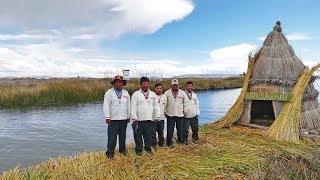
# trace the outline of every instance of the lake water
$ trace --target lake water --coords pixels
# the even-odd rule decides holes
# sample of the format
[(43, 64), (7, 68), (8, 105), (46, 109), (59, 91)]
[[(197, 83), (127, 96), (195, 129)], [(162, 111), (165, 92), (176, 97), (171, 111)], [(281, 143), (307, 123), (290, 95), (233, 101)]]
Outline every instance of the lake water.
[[(13, 168), (20, 163), (22, 168), (42, 162), (51, 158), (55, 158), (61, 155), (74, 155), (82, 152), (95, 151), (104, 151), (106, 146), (107, 132), (107, 127), (105, 123), (101, 102), (69, 106), (25, 109), (0, 110), (0, 174), (4, 171)], [(231, 89), (227, 90), (217, 90), (197, 92), (199, 98), (201, 115), (199, 121), (201, 124), (213, 122), (222, 117), (233, 104), (240, 93), (241, 89)], [(131, 126), (128, 126), (127, 133), (127, 143), (133, 142), (132, 131)]]

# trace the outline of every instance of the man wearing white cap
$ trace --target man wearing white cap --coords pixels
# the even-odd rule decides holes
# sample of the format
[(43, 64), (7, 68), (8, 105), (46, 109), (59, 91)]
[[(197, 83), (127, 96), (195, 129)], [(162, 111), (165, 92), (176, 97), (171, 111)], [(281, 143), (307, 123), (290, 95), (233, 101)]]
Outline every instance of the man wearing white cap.
[(177, 139), (178, 143), (183, 143), (182, 139), (184, 116), (184, 110), (186, 95), (184, 91), (180, 89), (179, 88), (179, 83), (177, 79), (172, 79), (171, 84), (171, 89), (167, 90), (164, 95), (167, 97), (166, 113), (167, 119), (167, 144), (168, 148), (173, 146), (172, 137), (173, 139), (174, 128), (176, 125), (177, 133)]
[(116, 147), (117, 136), (119, 136), (119, 150), (123, 155), (127, 156), (126, 147), (126, 142), (125, 144), (126, 136), (126, 132), (127, 124), (130, 120), (130, 98), (129, 93), (122, 88), (128, 83), (122, 78), (124, 77), (117, 75), (111, 83), (114, 87), (110, 89), (106, 92), (104, 96), (103, 109), (105, 116), (106, 123), (108, 124), (108, 136), (107, 149), (106, 154), (109, 159), (113, 159), (115, 147)]

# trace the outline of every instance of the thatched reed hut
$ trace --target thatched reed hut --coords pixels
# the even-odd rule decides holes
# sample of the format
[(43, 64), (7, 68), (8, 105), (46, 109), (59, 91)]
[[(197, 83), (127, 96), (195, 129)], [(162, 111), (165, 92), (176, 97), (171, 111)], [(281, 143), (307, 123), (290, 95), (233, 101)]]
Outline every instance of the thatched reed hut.
[(229, 126), (236, 122), (243, 125), (248, 125), (257, 124), (269, 127), (268, 135), (277, 139), (282, 139), (290, 141), (297, 141), (299, 138), (299, 132), (304, 131), (304, 133), (317, 132), (316, 130), (320, 128), (320, 107), (317, 99), (319, 92), (315, 89), (313, 84), (315, 79), (312, 74), (319, 66), (309, 70), (295, 54), (293, 49), (288, 43), (288, 41), (282, 32), (281, 23), (278, 21), (273, 29), (266, 38), (261, 49), (256, 53), (254, 57), (249, 57), (249, 64), (242, 91), (238, 99), (235, 104), (221, 120), (214, 124), (215, 127), (220, 127)]

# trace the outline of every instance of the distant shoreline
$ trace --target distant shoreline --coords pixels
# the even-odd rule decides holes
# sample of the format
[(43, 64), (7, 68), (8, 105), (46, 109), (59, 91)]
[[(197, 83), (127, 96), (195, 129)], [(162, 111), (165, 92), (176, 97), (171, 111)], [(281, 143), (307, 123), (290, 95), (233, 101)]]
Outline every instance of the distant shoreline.
[[(60, 78), (44, 79), (22, 78), (15, 79), (0, 79), (0, 108), (17, 108), (22, 107), (45, 106), (58, 106), (67, 104), (91, 102), (96, 101), (102, 101), (105, 91), (113, 86), (110, 83), (111, 79), (93, 78), (83, 79), (79, 78), (64, 79)], [(180, 78), (181, 89), (184, 89), (184, 85), (188, 80), (192, 80), (196, 91), (205, 90), (224, 89), (241, 88), (244, 80), (240, 77), (229, 77), (227, 78)], [(133, 79), (128, 81), (128, 84), (124, 87), (130, 94), (139, 89), (139, 79)], [(161, 80), (166, 91), (170, 86), (170, 82), (171, 78), (166, 78)], [(150, 88), (153, 91), (155, 82), (156, 83), (160, 81), (156, 79), (151, 79)]]

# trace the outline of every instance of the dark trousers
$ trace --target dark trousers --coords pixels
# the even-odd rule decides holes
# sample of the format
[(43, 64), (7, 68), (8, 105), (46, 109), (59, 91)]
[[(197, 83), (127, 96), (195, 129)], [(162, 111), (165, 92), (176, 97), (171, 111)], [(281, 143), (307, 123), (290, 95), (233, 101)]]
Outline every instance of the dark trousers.
[(112, 154), (113, 156), (116, 145), (117, 140), (117, 136), (119, 136), (119, 151), (122, 152), (126, 151), (126, 145), (125, 140), (126, 142), (126, 136), (127, 120), (111, 120), (111, 122), (108, 126), (108, 133), (107, 131), (108, 136), (107, 149), (107, 154)]
[(138, 123), (138, 127), (135, 131), (135, 127), (133, 126), (134, 137), (135, 143), (135, 150), (138, 154), (139, 151), (141, 153), (143, 150), (143, 144), (144, 142), (146, 152), (147, 151), (151, 151), (151, 139), (153, 127), (153, 124), (154, 122), (150, 120), (146, 121), (139, 121)]
[[(153, 122), (153, 126), (152, 139), (152, 144), (150, 144), (154, 147), (157, 146), (157, 143), (161, 148), (164, 144), (164, 120), (162, 120), (158, 122)], [(157, 135), (155, 134), (158, 134), (158, 141), (157, 139)]]
[(188, 142), (189, 128), (191, 125), (192, 132), (192, 136), (193, 140), (199, 140), (198, 133), (198, 118), (196, 117), (192, 118), (185, 118), (184, 122), (183, 131), (183, 143)]
[(193, 117), (195, 118), (192, 118), (191, 122), (190, 126), (191, 124), (192, 134), (192, 139), (195, 140), (199, 140), (198, 132), (199, 128), (198, 117)]
[(182, 133), (184, 118), (182, 117), (177, 117), (175, 116), (171, 117), (169, 116), (167, 119), (167, 145), (170, 146), (174, 143), (172, 141), (174, 132), (174, 128), (176, 125), (177, 133), (177, 139), (178, 143), (182, 143)]

